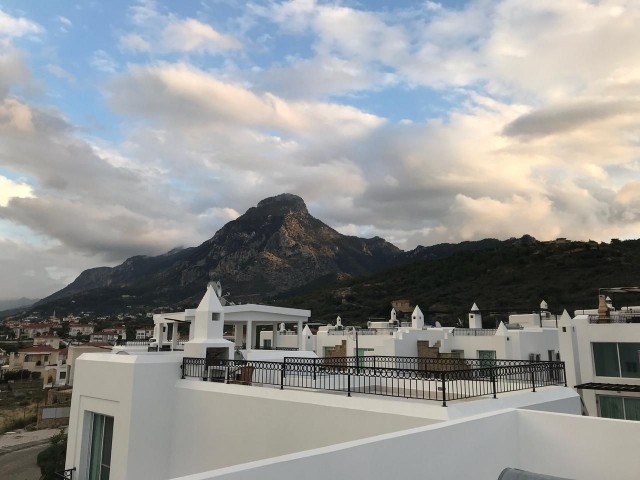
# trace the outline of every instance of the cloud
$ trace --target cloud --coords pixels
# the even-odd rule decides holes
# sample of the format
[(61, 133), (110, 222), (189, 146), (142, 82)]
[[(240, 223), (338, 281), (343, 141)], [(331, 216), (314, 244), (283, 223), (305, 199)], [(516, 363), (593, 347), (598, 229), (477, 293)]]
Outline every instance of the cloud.
[(115, 61), (106, 51), (102, 50), (96, 50), (93, 54), (90, 60), (90, 65), (97, 70), (106, 73), (115, 73), (118, 67)]
[(222, 33), (209, 24), (197, 19), (188, 17), (182, 18), (170, 13), (166, 14), (159, 11), (157, 4), (153, 1), (140, 1), (129, 9), (129, 18), (136, 27), (136, 31), (122, 35), (119, 39), (119, 44), (122, 51), (135, 53), (144, 52), (153, 52), (165, 54), (175, 53), (205, 55), (218, 55), (230, 51), (236, 51), (242, 48), (241, 42), (228, 34)]
[(72, 74), (60, 66), (55, 64), (47, 64), (45, 68), (46, 68), (49, 73), (58, 78), (64, 79), (71, 83), (76, 83), (76, 78)]
[(0, 175), (0, 207), (6, 207), (9, 201), (13, 198), (26, 198), (33, 197), (33, 189), (29, 184), (22, 182), (15, 182), (4, 176)]
[(135, 34), (127, 34), (119, 38), (119, 45), (121, 50), (135, 53), (142, 52), (147, 52), (151, 50), (151, 46), (141, 35)]
[(211, 26), (194, 19), (189, 18), (187, 19), (174, 21), (168, 24), (161, 33), (163, 47), (165, 51), (188, 52), (212, 54), (227, 50), (233, 50), (241, 48), (241, 44), (235, 39), (227, 35), (222, 34), (213, 29)]
[(0, 36), (3, 36), (11, 38), (34, 36), (38, 35), (44, 32), (44, 28), (36, 23), (29, 20), (23, 17), (15, 17), (8, 14), (1, 10), (0, 11)]
[(133, 116), (149, 118), (160, 121), (165, 125), (174, 125), (186, 128), (206, 128), (213, 125), (279, 129), (287, 133), (303, 135), (316, 134), (329, 134), (352, 137), (364, 135), (382, 124), (385, 120), (350, 106), (320, 102), (305, 102), (289, 101), (267, 92), (256, 93), (240, 85), (225, 82), (210, 74), (183, 63), (144, 67), (134, 66), (129, 69), (128, 73), (114, 80), (109, 87), (111, 105), (118, 110)]

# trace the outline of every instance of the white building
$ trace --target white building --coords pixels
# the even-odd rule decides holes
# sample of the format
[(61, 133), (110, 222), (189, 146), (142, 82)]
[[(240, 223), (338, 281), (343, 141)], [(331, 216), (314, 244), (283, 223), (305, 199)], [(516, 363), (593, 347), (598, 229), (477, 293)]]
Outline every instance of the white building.
[[(69, 429), (66, 466), (73, 479), (150, 480), (243, 480), (357, 478), (384, 480), (391, 478), (418, 478), (495, 480), (507, 466), (544, 474), (584, 480), (608, 478), (635, 479), (640, 469), (636, 440), (640, 434), (640, 423), (580, 416), (580, 400), (575, 390), (560, 386), (528, 387), (529, 371), (533, 382), (542, 379), (527, 361), (523, 371), (509, 378), (503, 373), (469, 370), (460, 378), (441, 379), (444, 389), (434, 388), (435, 401), (415, 398), (417, 386), (431, 380), (396, 370), (393, 377), (385, 377), (392, 389), (404, 382), (403, 392), (373, 390), (358, 367), (336, 367), (313, 358), (288, 366), (283, 362), (247, 362), (230, 376), (231, 360), (205, 360), (210, 348), (229, 353), (234, 346), (224, 342), (221, 325), (226, 311), (208, 292), (193, 316), (190, 339), (183, 352), (85, 354), (77, 359)], [(492, 384), (502, 388), (496, 398), (481, 392), (457, 401), (449, 396), (455, 386)], [(223, 383), (202, 380), (221, 368), (226, 370)], [(309, 386), (323, 378), (347, 383)], [(383, 379), (373, 371), (369, 378)]]
[[(357, 330), (352, 327), (343, 327), (339, 316), (336, 325), (322, 327), (318, 330), (316, 342), (316, 352), (321, 357), (331, 356), (338, 350), (338, 356), (396, 356), (417, 357), (443, 355), (447, 357), (489, 359), (507, 359), (545, 361), (558, 360), (559, 347), (557, 328), (545, 310), (541, 318), (540, 313), (516, 315), (509, 315), (509, 326), (502, 323), (495, 329), (482, 329), (482, 314), (475, 303), (469, 314), (469, 328), (440, 327), (429, 327), (424, 325), (424, 316), (419, 306), (415, 307), (411, 322), (398, 323), (393, 309), (388, 322), (370, 322), (367, 329)], [(541, 307), (547, 308), (544, 301)]]
[(624, 293), (640, 293), (640, 288), (635, 287), (627, 288), (601, 289), (598, 309), (576, 311), (576, 316), (572, 319), (568, 314), (562, 317), (559, 324), (560, 349), (562, 358), (566, 363), (567, 379), (570, 386), (575, 386), (581, 394), (585, 410), (589, 415), (633, 420), (640, 420), (640, 306), (628, 307), (616, 310), (607, 294)]
[(78, 323), (69, 323), (69, 336), (74, 337), (79, 335), (86, 336), (91, 335), (94, 331), (94, 326), (86, 324)]

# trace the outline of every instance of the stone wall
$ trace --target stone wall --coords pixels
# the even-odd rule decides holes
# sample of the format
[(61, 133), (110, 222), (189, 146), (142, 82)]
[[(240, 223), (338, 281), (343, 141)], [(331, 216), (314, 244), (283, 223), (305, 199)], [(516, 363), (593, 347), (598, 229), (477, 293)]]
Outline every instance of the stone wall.
[[(418, 340), (417, 343), (418, 359), (424, 359), (424, 361), (419, 361), (420, 368), (430, 371), (442, 371), (457, 370), (469, 368), (464, 359), (460, 357), (460, 352), (442, 353), (439, 350), (440, 347), (439, 342), (430, 347), (429, 341)], [(450, 361), (441, 363), (435, 362), (429, 362), (429, 359), (450, 359)]]
[(58, 403), (54, 405), (43, 405), (38, 410), (37, 425), (37, 429), (56, 428), (66, 426), (69, 424), (69, 415), (71, 404), (70, 402), (68, 403)]

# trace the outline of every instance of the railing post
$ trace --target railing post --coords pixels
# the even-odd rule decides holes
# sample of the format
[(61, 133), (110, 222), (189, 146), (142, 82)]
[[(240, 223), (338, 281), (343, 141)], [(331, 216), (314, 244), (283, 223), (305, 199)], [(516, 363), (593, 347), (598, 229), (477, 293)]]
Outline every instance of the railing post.
[[(531, 380), (532, 384), (533, 392), (536, 392), (535, 381), (535, 376), (533, 368), (531, 370)], [(530, 366), (533, 367), (533, 364)]]
[(229, 365), (228, 362), (226, 366), (225, 377), (225, 383), (228, 384), (229, 382)]
[(443, 399), (443, 407), (446, 407), (446, 381), (445, 376), (446, 378), (446, 374), (443, 370), (443, 372), (441, 372), (441, 387)]
[(565, 387), (569, 386), (567, 384), (566, 367), (565, 362), (562, 362), (562, 371), (564, 379), (564, 385)]
[(317, 358), (314, 358), (313, 361), (313, 378), (314, 382), (316, 381), (317, 363)]
[(181, 379), (185, 379), (185, 367), (184, 360), (183, 358), (183, 362), (180, 366), (181, 372)]
[(285, 369), (286, 363), (283, 361), (281, 365), (281, 373), (280, 384), (280, 388), (282, 391), (284, 387)]
[(349, 368), (348, 373), (348, 397), (351, 397), (351, 373)]
[(491, 378), (493, 394), (493, 398), (496, 399), (497, 397), (496, 380), (495, 367), (492, 367), (491, 370)]

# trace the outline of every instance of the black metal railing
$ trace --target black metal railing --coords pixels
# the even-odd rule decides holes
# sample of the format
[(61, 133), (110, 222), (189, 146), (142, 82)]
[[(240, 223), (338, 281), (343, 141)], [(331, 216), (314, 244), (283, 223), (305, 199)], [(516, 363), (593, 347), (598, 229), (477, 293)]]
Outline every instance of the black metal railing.
[(472, 329), (454, 328), (452, 332), (453, 336), (491, 336), (496, 335), (497, 329), (483, 329), (485, 328)]
[(256, 346), (255, 349), (258, 350), (267, 350), (288, 351), (299, 351), (298, 347), (285, 347), (275, 346), (277, 347), (269, 346)]
[[(183, 358), (182, 378), (198, 378), (207, 381), (253, 385), (269, 385), (283, 388), (310, 389), (321, 391), (337, 391), (346, 393), (350, 396), (355, 393), (441, 401), (444, 407), (447, 401), (486, 396), (497, 398), (496, 394), (529, 389), (535, 392), (536, 388), (554, 385), (566, 385), (565, 362), (535, 362), (516, 360), (452, 359), (427, 359), (411, 357), (376, 357), (309, 358), (288, 358), (281, 362), (212, 359), (208, 361), (202, 358)], [(392, 358), (396, 366), (387, 367)]]
[(61, 472), (55, 472), (54, 475), (58, 478), (65, 480), (73, 480), (73, 476), (76, 469), (74, 466), (73, 468), (65, 470)]
[(589, 323), (596, 324), (621, 323), (640, 323), (640, 313), (627, 313), (623, 314), (617, 313), (607, 315), (588, 315)]

